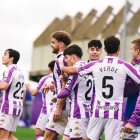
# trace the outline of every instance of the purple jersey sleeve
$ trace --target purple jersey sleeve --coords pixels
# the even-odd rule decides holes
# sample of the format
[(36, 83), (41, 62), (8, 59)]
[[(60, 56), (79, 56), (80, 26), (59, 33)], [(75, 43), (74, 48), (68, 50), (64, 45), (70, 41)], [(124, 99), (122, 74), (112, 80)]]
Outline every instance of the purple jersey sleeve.
[(2, 83), (3, 82), (4, 82), (8, 84), (9, 86), (11, 83), (13, 78), (12, 75), (15, 69), (15, 67), (12, 67), (9, 71), (7, 70), (4, 72), (3, 77)]
[(127, 94), (133, 94), (137, 93), (137, 92), (140, 88), (140, 84), (138, 84), (128, 76), (127, 76), (125, 84), (124, 95), (125, 96), (127, 96)]
[(140, 94), (139, 96), (136, 103), (135, 109), (130, 119), (129, 120), (129, 124), (131, 124), (134, 128), (138, 123), (139, 125), (140, 119)]
[(65, 98), (71, 95), (71, 91), (67, 89), (64, 89), (61, 93), (57, 94), (57, 98)]

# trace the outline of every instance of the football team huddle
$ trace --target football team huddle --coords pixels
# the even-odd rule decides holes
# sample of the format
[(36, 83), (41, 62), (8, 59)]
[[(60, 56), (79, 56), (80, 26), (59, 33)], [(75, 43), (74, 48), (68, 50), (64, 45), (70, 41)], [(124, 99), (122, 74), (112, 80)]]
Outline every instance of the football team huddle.
[[(140, 38), (132, 41), (132, 46), (130, 52), (132, 56), (132, 59), (130, 63), (125, 62), (119, 59), (118, 57), (120, 50), (120, 40), (114, 36), (107, 37), (104, 41), (104, 51), (106, 52), (106, 56), (102, 59), (99, 58), (102, 53), (102, 43), (98, 40), (94, 39), (89, 42), (87, 52), (89, 56), (89, 60), (82, 60), (83, 52), (81, 48), (76, 44), (70, 45), (72, 41), (70, 34), (64, 31), (55, 31), (50, 35), (51, 41), (52, 53), (56, 54), (57, 59), (52, 61), (48, 64), (49, 71), (49, 75), (45, 76), (40, 79), (38, 87), (34, 90), (29, 83), (25, 83), (24, 77), (21, 71), (17, 66), (20, 55), (16, 50), (10, 49), (6, 50), (2, 58), (2, 63), (7, 67), (3, 74), (3, 78), (0, 82), (0, 89), (4, 96), (0, 100), (1, 104), (0, 117), (0, 140), (18, 140), (13, 136), (13, 132), (15, 131), (21, 115), (23, 106), (23, 102), (26, 95), (26, 87), (34, 97), (35, 96), (42, 92), (42, 97), (43, 105), (38, 119), (36, 124), (35, 135), (35, 140), (59, 140), (58, 135), (63, 135), (62, 140), (78, 139), (81, 140), (100, 140), (103, 132), (106, 140), (122, 140), (122, 135), (124, 135), (124, 140), (139, 140), (140, 122), (140, 99), (139, 95), (140, 83)], [(124, 98), (127, 97), (126, 107), (124, 109)]]

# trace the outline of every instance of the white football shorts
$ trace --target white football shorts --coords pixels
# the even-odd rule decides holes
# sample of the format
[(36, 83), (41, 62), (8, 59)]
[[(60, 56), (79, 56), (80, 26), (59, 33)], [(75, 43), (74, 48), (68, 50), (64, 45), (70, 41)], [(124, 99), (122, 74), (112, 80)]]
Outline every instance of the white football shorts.
[(122, 140), (122, 128), (123, 122), (119, 120), (115, 119), (107, 118), (99, 118), (91, 117), (89, 123), (87, 131), (87, 137), (92, 140), (98, 140), (101, 136), (103, 133), (104, 131), (105, 135), (105, 139), (108, 140)]
[(46, 125), (50, 114), (48, 114), (40, 113), (39, 117), (36, 124), (36, 128), (41, 130), (44, 131), (45, 131)]
[(20, 116), (16, 115), (8, 114), (0, 113), (0, 129), (4, 129), (11, 132), (16, 131), (17, 126), (20, 118)]
[(73, 119), (69, 119), (64, 133), (65, 136), (70, 137), (70, 139), (83, 139), (81, 138), (85, 139), (86, 138), (86, 134), (89, 121), (89, 118), (75, 119), (77, 118)]
[(60, 120), (58, 122), (54, 122), (53, 119), (54, 111), (51, 112), (46, 125), (46, 129), (50, 130), (51, 131), (55, 132), (61, 135), (63, 135), (65, 130), (65, 128), (67, 124), (68, 120), (68, 116), (69, 112), (68, 110), (63, 110), (61, 116)]

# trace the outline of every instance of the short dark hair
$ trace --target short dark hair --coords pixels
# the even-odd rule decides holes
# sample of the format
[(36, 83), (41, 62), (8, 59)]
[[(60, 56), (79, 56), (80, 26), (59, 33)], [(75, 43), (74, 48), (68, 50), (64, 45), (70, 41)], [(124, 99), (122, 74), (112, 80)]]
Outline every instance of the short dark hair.
[(4, 52), (8, 51), (9, 53), (9, 58), (13, 57), (14, 59), (13, 60), (13, 64), (17, 64), (17, 62), (18, 62), (20, 57), (20, 53), (17, 51), (13, 49), (8, 49)]
[(72, 40), (71, 39), (71, 35), (68, 33), (64, 31), (56, 31), (52, 33), (50, 37), (53, 38), (54, 38), (58, 41), (62, 42), (66, 45), (68, 46), (71, 42)]
[(70, 46), (64, 50), (64, 56), (67, 55), (73, 55), (74, 54), (80, 58), (81, 58), (83, 54), (82, 50), (78, 45), (74, 44)]
[(54, 66), (56, 61), (54, 60), (52, 61), (48, 64), (48, 66), (52, 71), (53, 73)]
[(140, 50), (140, 38), (136, 39), (131, 42), (134, 44), (136, 44), (135, 49), (135, 50), (138, 49)]
[(102, 47), (102, 42), (101, 44), (100, 40), (96, 40), (95, 39), (91, 40), (88, 44), (88, 49), (94, 46), (95, 47), (97, 47), (101, 49)]
[(107, 37), (104, 41), (105, 48), (108, 54), (112, 54), (116, 53), (120, 45), (120, 40), (114, 36), (111, 36)]

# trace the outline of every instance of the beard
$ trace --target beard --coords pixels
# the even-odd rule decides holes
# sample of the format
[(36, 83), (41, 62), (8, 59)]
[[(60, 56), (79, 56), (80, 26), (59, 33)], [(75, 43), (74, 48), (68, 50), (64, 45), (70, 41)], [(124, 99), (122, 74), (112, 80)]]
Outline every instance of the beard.
[(52, 53), (57, 54), (58, 54), (59, 48), (53, 48)]

